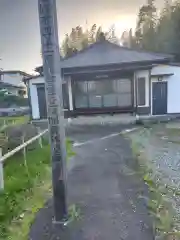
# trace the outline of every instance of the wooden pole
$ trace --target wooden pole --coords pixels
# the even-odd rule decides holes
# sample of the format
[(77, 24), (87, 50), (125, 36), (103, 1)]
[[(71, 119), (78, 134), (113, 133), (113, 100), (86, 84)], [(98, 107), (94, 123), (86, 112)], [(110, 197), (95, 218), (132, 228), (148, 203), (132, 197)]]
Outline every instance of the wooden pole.
[[(3, 166), (3, 162), (0, 161), (0, 190), (4, 190), (4, 179)], [(2, 148), (0, 148), (0, 159), (2, 156)]]
[(65, 138), (64, 119), (63, 104), (62, 89), (61, 66), (59, 47), (58, 30), (56, 4), (56, 0), (38, 0), (39, 6), (39, 20), (40, 26), (41, 40), (43, 63), (43, 71), (45, 79), (45, 85), (48, 119), (49, 132), (51, 149), (52, 167), (52, 174), (53, 194), (54, 208), (55, 222), (64, 224), (67, 220), (68, 213), (67, 208), (67, 199), (66, 162), (66, 151)]
[[(43, 146), (42, 140), (42, 136), (40, 136), (38, 140), (40, 148), (44, 147)], [(39, 127), (38, 128), (38, 136), (41, 132), (41, 131)]]
[[(27, 164), (26, 151), (26, 147), (25, 145), (23, 149), (24, 163), (27, 168)], [(22, 140), (22, 145), (24, 145), (25, 141), (25, 137), (23, 133)]]

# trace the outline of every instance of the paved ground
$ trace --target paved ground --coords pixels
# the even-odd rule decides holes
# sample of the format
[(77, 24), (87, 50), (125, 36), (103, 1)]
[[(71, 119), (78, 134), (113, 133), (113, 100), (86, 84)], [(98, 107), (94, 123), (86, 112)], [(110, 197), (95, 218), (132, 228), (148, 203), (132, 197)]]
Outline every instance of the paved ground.
[[(86, 143), (75, 148), (76, 154), (75, 158), (71, 162), (71, 166), (68, 177), (69, 200), (69, 204), (75, 204), (80, 210), (80, 220), (73, 222), (64, 228), (52, 225), (53, 211), (51, 199), (47, 204), (46, 207), (39, 212), (36, 219), (31, 228), (30, 237), (31, 240), (105, 240), (154, 240), (152, 233), (151, 222), (148, 216), (145, 205), (139, 196), (147, 192), (144, 185), (138, 178), (133, 169), (133, 164), (131, 152), (128, 142), (121, 135), (113, 136), (110, 134), (120, 132), (123, 128), (119, 126), (106, 126), (102, 127), (92, 126), (89, 128), (80, 126), (82, 128), (68, 130), (68, 135), (72, 137), (74, 141), (79, 143), (85, 141)], [(107, 135), (112, 137), (106, 138)], [(103, 137), (103, 139), (98, 139)]]

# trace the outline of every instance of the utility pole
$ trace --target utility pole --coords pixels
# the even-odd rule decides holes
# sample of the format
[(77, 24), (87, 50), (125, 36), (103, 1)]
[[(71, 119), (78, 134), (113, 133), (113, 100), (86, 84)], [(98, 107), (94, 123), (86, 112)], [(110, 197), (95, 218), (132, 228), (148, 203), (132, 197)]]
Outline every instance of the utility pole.
[(52, 163), (52, 175), (53, 193), (55, 222), (60, 223), (64, 223), (67, 219), (68, 212), (67, 209), (67, 203), (66, 170), (66, 147), (65, 140), (64, 117), (63, 107), (62, 86), (61, 72), (60, 59), (59, 47), (58, 34), (57, 19), (56, 4), (56, 0), (38, 0), (39, 18), (41, 38), (42, 51), (43, 61), (43, 69), (45, 80), (45, 86), (47, 106), (48, 120), (50, 140), (51, 147)]

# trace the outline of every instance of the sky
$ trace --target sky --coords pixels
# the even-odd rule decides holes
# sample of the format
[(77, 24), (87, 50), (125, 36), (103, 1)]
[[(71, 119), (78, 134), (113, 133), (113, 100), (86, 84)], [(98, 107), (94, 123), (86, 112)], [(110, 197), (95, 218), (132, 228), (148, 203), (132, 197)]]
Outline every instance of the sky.
[[(22, 70), (31, 73), (35, 67), (41, 65), (42, 62), (40, 54), (41, 50), (38, 14), (38, 0), (0, 0), (0, 67), (4, 70)], [(116, 33), (120, 38), (122, 32), (130, 28), (135, 28), (137, 15), (140, 6), (146, 2), (146, 0), (57, 0), (57, 7), (59, 30), (59, 38), (61, 42), (65, 34), (70, 32), (72, 28), (80, 25), (84, 27), (88, 27), (95, 23), (102, 26), (105, 31), (114, 24), (116, 29)], [(156, 0), (158, 8), (162, 6), (163, 0)]]

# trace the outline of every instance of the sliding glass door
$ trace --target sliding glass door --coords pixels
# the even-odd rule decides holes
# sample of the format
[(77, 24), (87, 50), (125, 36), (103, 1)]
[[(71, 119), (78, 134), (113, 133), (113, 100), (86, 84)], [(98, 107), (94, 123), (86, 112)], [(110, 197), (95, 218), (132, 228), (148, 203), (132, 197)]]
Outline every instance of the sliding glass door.
[(74, 92), (75, 104), (75, 108), (100, 108), (107, 107), (105, 108), (114, 107), (127, 107), (132, 105), (132, 99), (131, 80), (129, 79), (120, 79), (112, 80), (110, 79), (102, 80), (103, 79), (96, 81), (78, 81), (74, 82)]
[(75, 102), (75, 108), (87, 108), (89, 107), (88, 98), (87, 82), (85, 81), (78, 81), (74, 83), (73, 94), (74, 94)]

